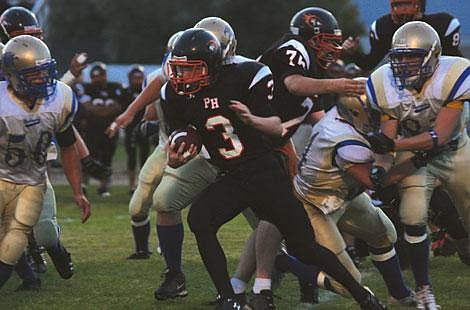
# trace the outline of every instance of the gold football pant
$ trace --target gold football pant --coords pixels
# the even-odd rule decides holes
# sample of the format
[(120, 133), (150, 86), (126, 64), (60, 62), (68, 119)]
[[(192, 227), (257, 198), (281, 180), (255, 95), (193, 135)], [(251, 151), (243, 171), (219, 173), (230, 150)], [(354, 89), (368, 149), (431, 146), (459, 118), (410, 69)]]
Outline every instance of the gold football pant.
[(31, 185), (20, 185), (0, 180), (0, 261), (10, 265), (15, 265), (22, 254), (28, 242), (28, 237), (39, 218), (41, 211), (46, 186), (43, 184), (33, 186)]
[[(350, 201), (345, 208), (340, 209), (333, 213), (326, 215), (319, 209), (313, 205), (307, 204), (304, 200), (304, 207), (307, 213), (315, 233), (315, 238), (318, 243), (335, 253), (340, 261), (359, 283), (361, 281), (361, 275), (346, 251), (346, 245), (340, 231), (348, 233), (367, 242), (368, 245), (375, 248), (381, 248), (388, 247), (396, 242), (397, 236), (393, 224), (383, 212), (383, 211), (372, 204), (370, 197), (367, 194), (363, 193)], [(350, 293), (341, 285), (332, 278), (329, 278), (336, 292), (344, 296), (350, 297)]]

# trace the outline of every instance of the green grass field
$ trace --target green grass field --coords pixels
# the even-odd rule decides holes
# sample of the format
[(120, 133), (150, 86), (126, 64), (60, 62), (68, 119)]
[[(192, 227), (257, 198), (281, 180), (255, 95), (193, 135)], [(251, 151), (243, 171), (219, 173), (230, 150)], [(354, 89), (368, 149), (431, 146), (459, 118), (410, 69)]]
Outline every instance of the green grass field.
[[(159, 255), (153, 254), (150, 260), (130, 261), (125, 259), (133, 250), (129, 219), (127, 208), (129, 198), (127, 187), (117, 187), (112, 190), (113, 197), (102, 199), (95, 195), (92, 188), (89, 195), (94, 207), (92, 216), (88, 223), (80, 224), (79, 213), (72, 200), (69, 188), (65, 186), (57, 186), (58, 217), (63, 229), (63, 243), (72, 254), (77, 274), (69, 280), (61, 280), (50, 262), (48, 273), (40, 275), (43, 286), (41, 292), (13, 293), (20, 281), (15, 274), (0, 292), (0, 309), (212, 309), (207, 303), (214, 299), (216, 292), (200, 260), (193, 235), (186, 227), (183, 258), (189, 294), (186, 298), (167, 301), (154, 301), (153, 292), (160, 282), (160, 274), (164, 268), (164, 261)], [(442, 258), (438, 257), (431, 260), (431, 273), (438, 300), (443, 309), (470, 309), (470, 267), (461, 264), (457, 257)], [(230, 270), (233, 271), (244, 242), (250, 231), (243, 217), (238, 217), (221, 229), (219, 236), (227, 255)], [(286, 276), (280, 288), (274, 293), (282, 299), (274, 299), (279, 309), (299, 309), (297, 283), (293, 276)], [(358, 309), (354, 302), (328, 293), (321, 293), (321, 304), (314, 309)], [(362, 270), (364, 274), (364, 283), (373, 289), (383, 301), (387, 296), (384, 284), (369, 263)], [(151, 245), (155, 253), (155, 245), (154, 212), (152, 212), (152, 222)], [(405, 272), (408, 283), (412, 283), (409, 272)]]

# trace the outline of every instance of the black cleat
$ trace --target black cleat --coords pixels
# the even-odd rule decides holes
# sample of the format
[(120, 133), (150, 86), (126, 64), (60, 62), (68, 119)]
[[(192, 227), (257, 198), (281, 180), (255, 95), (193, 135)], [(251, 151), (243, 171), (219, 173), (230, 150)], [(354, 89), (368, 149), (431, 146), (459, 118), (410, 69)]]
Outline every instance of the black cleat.
[(60, 276), (64, 279), (68, 279), (72, 277), (74, 273), (74, 268), (70, 253), (63, 246), (59, 241), (59, 246), (52, 248), (48, 248), (47, 251), (56, 269)]
[(160, 287), (154, 292), (154, 297), (158, 300), (162, 300), (171, 299), (179, 297), (187, 297), (188, 293), (185, 286), (185, 275), (181, 272), (173, 272), (169, 271), (164, 274), (164, 280)]
[(318, 296), (319, 294), (318, 287), (313, 285), (310, 283), (300, 280), (299, 279), (300, 297), (300, 302), (306, 304), (318, 304), (319, 302)]
[(220, 302), (215, 306), (215, 310), (239, 310), (243, 309), (243, 305), (242, 307), (235, 299), (220, 299)]
[[(239, 294), (235, 294), (235, 296), (233, 299), (238, 303), (239, 303), (242, 308), (247, 304), (247, 300), (246, 295), (245, 293), (241, 293)], [(210, 305), (220, 305), (222, 304), (224, 300), (220, 294), (218, 294), (213, 302), (210, 302)]]
[(370, 292), (366, 300), (365, 300), (359, 304), (362, 310), (383, 310), (387, 309), (387, 307), (379, 301), (377, 297), (373, 294)]
[(47, 266), (46, 261), (42, 252), (40, 248), (36, 246), (32, 247), (28, 246), (26, 253), (26, 258), (28, 262), (28, 263), (34, 272), (39, 273), (45, 273), (47, 270)]
[(135, 260), (148, 259), (150, 258), (151, 252), (144, 252), (138, 251), (140, 252), (136, 252), (128, 256), (127, 259), (131, 260)]
[(248, 310), (249, 309), (256, 310), (267, 310), (276, 309), (276, 307), (273, 300), (273, 295), (271, 290), (261, 290), (259, 294), (257, 294), (253, 293), (247, 305)]
[(37, 278), (33, 280), (24, 280), (15, 290), (15, 292), (30, 291), (39, 291), (41, 287), (41, 280), (38, 278)]

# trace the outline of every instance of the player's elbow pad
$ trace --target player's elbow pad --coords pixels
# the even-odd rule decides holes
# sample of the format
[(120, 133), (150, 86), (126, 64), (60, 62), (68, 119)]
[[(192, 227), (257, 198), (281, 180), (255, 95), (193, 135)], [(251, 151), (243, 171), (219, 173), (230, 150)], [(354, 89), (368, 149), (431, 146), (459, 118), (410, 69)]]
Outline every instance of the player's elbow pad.
[(56, 132), (56, 137), (58, 145), (61, 147), (67, 147), (72, 145), (76, 142), (76, 138), (72, 126), (70, 126), (65, 130), (61, 132), (57, 133)]

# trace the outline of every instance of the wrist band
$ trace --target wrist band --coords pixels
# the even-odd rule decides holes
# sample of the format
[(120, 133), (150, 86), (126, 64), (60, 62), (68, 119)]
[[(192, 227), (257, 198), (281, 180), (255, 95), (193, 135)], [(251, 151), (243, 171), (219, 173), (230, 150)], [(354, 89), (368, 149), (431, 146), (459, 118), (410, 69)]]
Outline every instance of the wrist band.
[(437, 149), (438, 147), (438, 136), (434, 129), (432, 128), (428, 130), (428, 132), (432, 139), (433, 145), (433, 149)]

